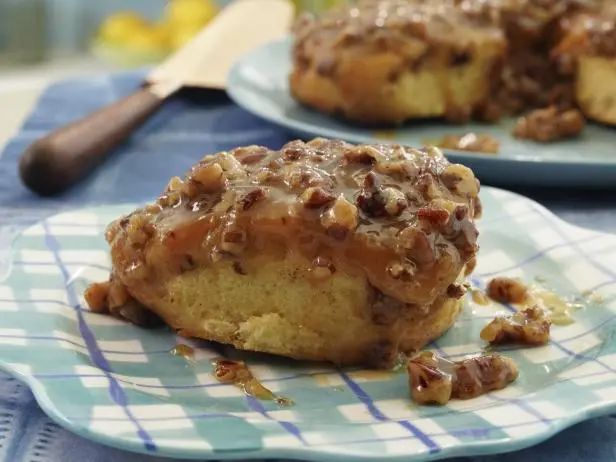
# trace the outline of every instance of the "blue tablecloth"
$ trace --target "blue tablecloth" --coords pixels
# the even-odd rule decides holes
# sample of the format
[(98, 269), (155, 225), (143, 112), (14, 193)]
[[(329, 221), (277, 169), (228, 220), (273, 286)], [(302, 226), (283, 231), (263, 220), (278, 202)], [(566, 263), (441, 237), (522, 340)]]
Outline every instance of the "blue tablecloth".
[[(29, 143), (51, 129), (64, 124), (135, 89), (139, 85), (140, 74), (126, 73), (57, 83), (47, 89), (18, 134), (7, 146), (0, 158), (0, 281), (7, 266), (8, 250), (12, 236), (26, 225), (63, 209), (95, 204), (145, 201), (157, 196), (171, 175), (179, 175), (204, 154), (226, 149), (239, 145), (256, 144), (277, 147), (292, 138), (290, 134), (241, 110), (219, 92), (185, 91), (173, 98), (97, 171), (85, 182), (62, 196), (51, 199), (37, 198), (22, 187), (16, 174), (18, 156)], [(0, 372), (0, 460), (9, 461), (159, 461), (164, 459), (132, 454), (102, 446), (74, 435), (59, 427), (42, 413), (27, 386)], [(507, 455), (463, 459), (468, 461), (548, 462), (616, 461), (616, 416), (593, 419), (572, 427), (539, 446)], [(566, 220), (579, 225), (616, 233), (616, 184), (615, 191), (525, 190), (518, 191), (539, 201)]]

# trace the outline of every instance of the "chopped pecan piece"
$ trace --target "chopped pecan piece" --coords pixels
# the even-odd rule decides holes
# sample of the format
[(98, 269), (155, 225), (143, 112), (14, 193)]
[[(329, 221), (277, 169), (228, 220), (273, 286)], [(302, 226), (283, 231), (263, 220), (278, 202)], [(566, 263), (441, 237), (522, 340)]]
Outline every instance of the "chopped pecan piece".
[(530, 139), (541, 142), (549, 142), (554, 140), (578, 136), (585, 126), (585, 121), (584, 117), (580, 111), (576, 109), (570, 109), (562, 111), (553, 106), (550, 107), (542, 109), (538, 109), (524, 116), (519, 118), (514, 129), (514, 136), (518, 138)]
[(233, 150), (232, 153), (238, 160), (242, 164), (247, 165), (256, 163), (260, 161), (266, 157), (268, 153), (268, 149), (263, 147), (259, 146), (252, 145), (252, 146), (241, 147)]
[(437, 229), (441, 227), (446, 224), (449, 219), (450, 213), (446, 209), (428, 206), (426, 207), (422, 207), (417, 210), (417, 216), (419, 219), (428, 223), (433, 227)]
[(388, 215), (392, 216), (396, 216), (400, 215), (402, 211), (406, 208), (408, 204), (404, 193), (397, 189), (392, 187), (384, 188), (381, 193), (385, 199), (385, 203), (384, 207)]
[(214, 374), (217, 380), (224, 383), (233, 383), (240, 382), (251, 379), (252, 375), (246, 365), (243, 361), (236, 361), (221, 359), (214, 363)]
[(223, 188), (225, 179), (223, 169), (218, 163), (209, 163), (211, 164), (204, 165), (198, 164), (193, 170), (192, 175), (192, 179), (201, 184), (204, 191), (207, 192), (216, 192)]
[(520, 281), (516, 279), (505, 277), (496, 277), (489, 281), (486, 290), (486, 294), (492, 299), (501, 303), (512, 303), (516, 304), (523, 303), (528, 299), (528, 291), (526, 286)]
[(440, 358), (434, 354), (429, 352), (422, 352), (417, 356), (409, 360), (407, 364), (411, 394), (413, 400), (420, 404), (445, 404), (450, 400), (453, 387), (453, 379), (451, 373), (444, 372), (440, 367)]
[(173, 176), (169, 181), (166, 188), (166, 191), (169, 192), (181, 191), (182, 188), (184, 184), (184, 182), (180, 177), (176, 176)]
[(477, 195), (479, 191), (479, 183), (470, 169), (464, 165), (458, 164), (450, 164), (443, 171), (440, 176), (442, 182), (452, 191), (460, 195), (473, 197)]
[(515, 343), (531, 345), (543, 345), (548, 343), (549, 339), (551, 322), (543, 310), (537, 307), (532, 307), (506, 317), (497, 317), (481, 330), (480, 338), (492, 344), (500, 344)]
[(493, 390), (501, 389), (516, 379), (518, 375), (518, 368), (511, 359), (497, 355), (488, 355), (475, 357), (456, 362), (448, 361), (430, 352), (423, 352), (408, 361), (407, 368), (409, 375), (409, 382), (412, 398), (420, 404), (434, 403), (439, 404), (445, 404), (452, 398), (467, 399), (472, 398)]
[(153, 225), (149, 222), (147, 217), (143, 214), (134, 214), (130, 216), (126, 229), (126, 233), (131, 242), (132, 243), (137, 246), (143, 246), (153, 234), (154, 230)]
[(437, 144), (440, 148), (449, 149), (453, 149), (465, 151), (471, 151), (487, 153), (497, 153), (500, 146), (500, 142), (491, 136), (486, 134), (476, 134), (471, 132), (463, 135), (445, 135)]
[(452, 397), (462, 399), (468, 399), (473, 398), (490, 391), (502, 389), (517, 378), (518, 374), (518, 370), (516, 364), (509, 358), (494, 354), (490, 355), (478, 356), (454, 363), (454, 371), (455, 377), (453, 383)]
[(101, 283), (93, 283), (89, 285), (84, 294), (86, 302), (93, 312), (103, 313), (108, 311), (108, 297), (110, 285), (109, 280)]
[(411, 226), (410, 226), (401, 231), (398, 235), (401, 246), (404, 250), (406, 256), (419, 265), (430, 264), (434, 262), (436, 258), (434, 246), (433, 242), (424, 231)]
[(356, 206), (351, 203), (341, 194), (340, 194), (331, 208), (324, 213), (321, 218), (321, 223), (332, 237), (339, 239), (343, 239), (350, 232), (356, 229), (358, 225), (358, 211)]
[(344, 151), (343, 155), (345, 159), (349, 162), (368, 164), (382, 160), (383, 160), (384, 156), (380, 151), (372, 146), (366, 145), (359, 145), (357, 146), (353, 146)]
[(130, 296), (123, 284), (113, 280), (101, 283), (92, 283), (85, 291), (84, 296), (88, 305), (93, 312), (102, 313), (109, 313), (114, 316), (144, 327), (153, 327), (163, 324), (162, 320), (153, 312), (148, 309), (139, 302)]
[(245, 168), (236, 157), (228, 153), (223, 153), (220, 157), (219, 161), (222, 168), (225, 173), (225, 176), (231, 179), (237, 179), (241, 178), (246, 177), (246, 170)]
[(407, 199), (403, 192), (396, 188), (392, 187), (382, 187), (375, 173), (371, 172), (365, 176), (361, 193), (357, 198), (357, 203), (360, 209), (367, 215), (371, 217), (398, 216), (408, 205)]
[(318, 208), (323, 206), (334, 200), (335, 197), (333, 195), (322, 188), (318, 187), (311, 187), (307, 188), (301, 196), (301, 200), (306, 208)]
[(266, 197), (265, 189), (261, 188), (257, 188), (242, 196), (239, 202), (243, 210), (247, 210), (251, 208), (256, 202)]
[(289, 147), (282, 150), (284, 160), (293, 161), (300, 159), (303, 156), (305, 155), (305, 150), (300, 147)]
[(459, 284), (450, 284), (447, 288), (447, 294), (449, 297), (458, 299), (462, 297), (462, 296), (466, 294), (466, 288), (463, 286)]
[(393, 161), (389, 161), (377, 163), (375, 167), (375, 170), (380, 173), (387, 175), (400, 177), (405, 178), (409, 178), (417, 175), (419, 170), (416, 165), (414, 165), (412, 161), (406, 160), (397, 160)]

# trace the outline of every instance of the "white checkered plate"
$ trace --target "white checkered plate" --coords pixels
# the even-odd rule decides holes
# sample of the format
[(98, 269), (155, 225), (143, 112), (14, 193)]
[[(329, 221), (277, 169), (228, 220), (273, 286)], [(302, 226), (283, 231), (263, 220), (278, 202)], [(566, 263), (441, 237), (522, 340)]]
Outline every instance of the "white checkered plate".
[[(494, 275), (516, 276), (530, 282), (537, 280), (564, 297), (578, 300), (584, 306), (573, 313), (576, 321), (568, 326), (553, 326), (551, 343), (545, 347), (512, 349), (505, 352), (519, 364), (520, 378), (508, 388), (468, 401), (452, 401), (444, 407), (418, 406), (410, 402), (406, 374), (334, 368), (325, 364), (303, 363), (270, 356), (244, 353), (196, 342), (196, 361), (192, 364), (168, 352), (180, 340), (168, 329), (145, 330), (86, 310), (82, 295), (88, 282), (107, 278), (110, 264), (103, 232), (105, 224), (134, 206), (99, 207), (56, 215), (26, 230), (14, 243), (10, 276), (0, 283), (0, 366), (28, 382), (42, 408), (56, 421), (79, 434), (99, 442), (139, 452), (187, 458), (213, 459), (278, 457), (317, 460), (418, 460), (509, 451), (534, 444), (580, 420), (616, 411), (616, 237), (568, 225), (531, 200), (498, 189), (483, 188), (485, 213), (480, 225), (481, 255), (471, 283), (480, 288)], [(478, 306), (468, 299), (455, 327), (430, 347), (455, 360), (482, 351), (479, 330), (495, 315), (507, 309), (500, 305)], [(210, 359), (222, 355), (246, 360), (257, 377), (270, 389), (295, 401), (295, 406), (284, 408), (245, 396), (238, 388), (218, 383), (212, 376)]]

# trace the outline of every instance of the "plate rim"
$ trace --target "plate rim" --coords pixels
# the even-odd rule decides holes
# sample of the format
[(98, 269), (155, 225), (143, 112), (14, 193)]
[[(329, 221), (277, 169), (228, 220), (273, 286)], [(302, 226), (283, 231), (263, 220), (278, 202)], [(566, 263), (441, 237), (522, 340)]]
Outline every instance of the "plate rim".
[[(250, 104), (242, 95), (243, 91), (239, 82), (243, 80), (240, 76), (241, 70), (253, 56), (276, 47), (290, 46), (291, 35), (284, 38), (271, 41), (252, 50), (245, 54), (232, 66), (227, 78), (226, 92), (234, 103), (251, 113), (274, 124), (304, 135), (315, 136), (322, 136), (332, 138), (340, 138), (343, 133), (344, 139), (350, 142), (361, 143), (391, 143), (386, 139), (379, 139), (368, 134), (364, 135), (338, 131), (325, 126), (318, 126), (291, 118), (278, 117), (261, 108), (257, 105)], [(616, 178), (616, 154), (613, 162), (605, 161), (599, 159), (577, 160), (567, 160), (531, 158), (518, 159), (510, 157), (503, 157), (477, 152), (463, 151), (451, 149), (441, 149), (452, 160), (465, 162), (480, 161), (490, 164), (495, 163), (530, 167), (538, 164), (547, 167), (564, 167), (568, 168), (585, 167), (601, 167), (613, 170)], [(321, 114), (298, 103), (298, 105), (318, 114), (323, 117), (330, 117), (325, 114)], [(616, 139), (616, 127), (612, 127), (615, 131), (615, 141)]]
[[(281, 458), (317, 461), (367, 461), (386, 460), (392, 462), (406, 462), (415, 460), (416, 455), (402, 454), (387, 455), (367, 454), (351, 454), (341, 451), (334, 451), (327, 447), (304, 447), (272, 448), (262, 447), (257, 449), (216, 451), (212, 449), (184, 449), (180, 451), (158, 446), (156, 451), (149, 451), (138, 438), (109, 435), (100, 431), (93, 431), (85, 425), (61, 412), (47, 394), (44, 382), (0, 357), (0, 369), (26, 383), (38, 404), (48, 417), (61, 426), (79, 436), (107, 446), (152, 456), (208, 460), (229, 460), (242, 459)], [(494, 455), (524, 449), (543, 442), (564, 430), (578, 423), (594, 418), (616, 413), (616, 402), (610, 403), (602, 400), (576, 410), (567, 416), (553, 419), (538, 432), (520, 437), (507, 436), (500, 440), (461, 442), (454, 446), (447, 446), (434, 453), (421, 455), (421, 460), (436, 460), (453, 457), (487, 455)], [(512, 196), (532, 204), (562, 227), (592, 232), (603, 237), (616, 238), (616, 234), (583, 227), (565, 221), (541, 204), (521, 194), (492, 186), (482, 186), (482, 190), (487, 190), (493, 193)], [(67, 213), (73, 213), (114, 207), (120, 209), (134, 207), (136, 203), (123, 203), (119, 204), (106, 204), (66, 209), (45, 218), (24, 229), (11, 240), (11, 252), (16, 241), (24, 232), (49, 218)]]

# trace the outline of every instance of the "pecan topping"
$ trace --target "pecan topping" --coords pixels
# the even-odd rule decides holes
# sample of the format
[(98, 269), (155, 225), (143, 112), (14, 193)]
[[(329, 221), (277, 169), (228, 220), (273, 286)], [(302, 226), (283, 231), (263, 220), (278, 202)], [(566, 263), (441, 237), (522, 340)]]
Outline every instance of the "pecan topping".
[(517, 378), (518, 374), (517, 366), (511, 359), (497, 355), (488, 355), (475, 357), (456, 362), (448, 361), (430, 352), (423, 352), (408, 361), (407, 366), (412, 399), (421, 404), (445, 404), (452, 398), (467, 399), (472, 398), (493, 390), (502, 389)]
[(338, 239), (342, 239), (346, 236), (348, 232), (353, 231), (358, 225), (358, 212), (356, 207), (351, 203), (342, 195), (339, 195), (331, 208), (325, 212), (321, 218), (321, 223), (327, 230), (329, 234)]
[(217, 380), (224, 383), (234, 383), (240, 381), (252, 379), (252, 375), (243, 361), (222, 360), (222, 359), (215, 362), (214, 374)]
[(405, 195), (399, 190), (392, 187), (383, 189), (382, 194), (385, 201), (384, 207), (388, 215), (392, 216), (396, 216), (400, 215), (402, 211), (406, 208), (408, 204)]
[(526, 286), (520, 281), (516, 279), (505, 277), (496, 277), (489, 281), (486, 290), (488, 297), (500, 303), (512, 303), (517, 304), (524, 303), (528, 297), (528, 291)]
[(266, 148), (258, 146), (248, 146), (246, 147), (242, 147), (235, 149), (232, 153), (238, 160), (241, 164), (248, 165), (256, 163), (261, 161), (267, 156), (268, 152)]
[(492, 344), (502, 344), (515, 343), (531, 345), (543, 345), (548, 343), (550, 334), (550, 328), (551, 322), (544, 311), (535, 306), (506, 317), (497, 317), (486, 326), (482, 330), (480, 335), (482, 339)]
[(445, 168), (440, 177), (444, 184), (455, 192), (460, 195), (477, 196), (479, 189), (479, 183), (469, 168), (459, 164), (451, 164)]
[(547, 142), (559, 139), (574, 137), (580, 134), (585, 126), (585, 121), (584, 117), (580, 111), (576, 109), (570, 109), (562, 111), (553, 106), (543, 109), (538, 109), (524, 116), (519, 118), (514, 129), (514, 137), (530, 139), (541, 142)]
[(345, 159), (349, 162), (368, 164), (379, 161), (384, 158), (383, 154), (377, 149), (371, 146), (367, 145), (359, 145), (357, 146), (353, 146), (344, 151), (343, 155)]
[(334, 200), (335, 197), (333, 195), (322, 188), (318, 187), (311, 187), (306, 189), (302, 195), (301, 200), (306, 208), (318, 208), (323, 206)]
[(420, 404), (428, 404), (432, 403), (441, 404), (446, 404), (451, 397), (453, 385), (452, 384), (452, 375), (440, 369), (438, 357), (432, 353), (428, 352), (422, 352), (417, 356), (409, 360), (407, 364), (407, 368), (409, 376), (409, 382), (411, 393), (413, 400)]
[[(294, 141), (278, 151), (252, 146), (206, 156), (183, 178), (173, 177), (157, 202), (111, 224), (106, 234), (111, 246), (119, 285), (102, 290), (94, 285), (89, 296), (93, 307), (103, 310), (105, 305), (124, 306), (130, 301), (129, 293), (145, 293), (134, 284), (155, 288), (166, 280), (203, 266), (220, 266), (240, 275), (253, 268), (252, 257), (273, 251), (282, 258), (288, 252), (297, 252), (309, 261), (299, 273), (322, 284), (338, 283), (341, 269), (361, 268), (369, 284), (392, 299), (376, 303), (370, 319), (381, 326), (394, 326), (410, 312), (424, 313), (437, 300), (445, 299), (447, 285), (457, 277), (476, 250), (473, 237), (473, 213), (476, 196), (465, 196), (445, 184), (440, 177), (450, 164), (438, 149), (421, 150), (390, 144), (354, 146), (342, 141), (316, 139), (310, 142)], [(372, 339), (375, 348), (365, 352), (371, 358), (384, 358), (395, 353), (399, 345), (384, 327), (382, 336)], [(460, 289), (452, 284), (448, 296), (459, 296)]]
[(242, 230), (226, 230), (223, 234), (220, 246), (220, 249), (225, 252), (236, 255), (242, 252), (245, 246), (246, 242), (246, 233)]
[(90, 308), (94, 312), (106, 312), (108, 309), (108, 296), (110, 284), (109, 280), (101, 283), (93, 283), (89, 285), (84, 294), (86, 302)]
[(462, 285), (456, 284), (450, 284), (447, 288), (447, 294), (449, 297), (458, 299), (462, 297), (462, 296), (466, 294), (466, 289)]
[(407, 227), (400, 232), (398, 236), (400, 240), (400, 244), (408, 258), (420, 265), (433, 263), (436, 257), (433, 242), (423, 230), (420, 230), (414, 227)]
[(444, 225), (449, 219), (450, 213), (445, 209), (428, 206), (426, 207), (422, 207), (417, 210), (417, 215), (420, 220), (423, 220), (428, 223), (432, 226), (437, 229)]
[(204, 165), (199, 164), (193, 170), (192, 175), (192, 179), (201, 184), (205, 192), (214, 192), (223, 188), (224, 184), (224, 175), (223, 168), (217, 163), (212, 163)]
[(509, 358), (494, 354), (470, 358), (459, 362), (455, 362), (455, 377), (453, 384), (452, 397), (462, 399), (467, 399), (472, 398), (493, 390), (502, 389), (517, 378), (518, 374), (518, 370), (516, 364)]
[(251, 208), (256, 202), (264, 198), (266, 194), (264, 188), (257, 188), (247, 193), (240, 199), (240, 203), (243, 210), (247, 210)]

